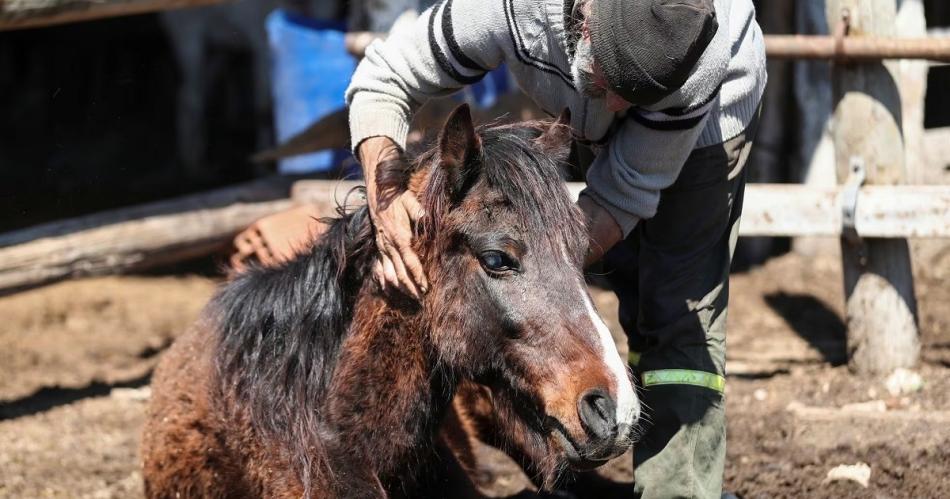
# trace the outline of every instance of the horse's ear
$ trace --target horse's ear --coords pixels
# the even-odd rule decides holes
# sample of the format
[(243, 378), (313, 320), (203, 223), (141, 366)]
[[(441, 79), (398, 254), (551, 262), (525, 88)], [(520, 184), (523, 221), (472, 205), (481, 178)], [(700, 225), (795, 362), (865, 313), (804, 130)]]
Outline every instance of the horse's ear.
[(439, 141), (440, 165), (445, 171), (448, 177), (448, 185), (449, 193), (454, 202), (460, 200), (471, 187), (478, 175), (476, 160), (481, 150), (481, 141), (476, 132), (468, 104), (462, 104), (453, 111), (447, 120), (442, 130)]
[(569, 108), (564, 108), (557, 120), (550, 125), (536, 140), (537, 143), (542, 152), (551, 157), (558, 162), (562, 162), (567, 161), (570, 152), (572, 136), (571, 125), (571, 114)]

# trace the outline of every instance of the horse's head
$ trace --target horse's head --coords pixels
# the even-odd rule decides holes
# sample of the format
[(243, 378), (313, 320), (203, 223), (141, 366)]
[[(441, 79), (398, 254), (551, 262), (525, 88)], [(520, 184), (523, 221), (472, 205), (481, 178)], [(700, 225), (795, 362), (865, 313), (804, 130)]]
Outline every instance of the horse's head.
[(437, 148), (424, 155), (411, 184), (426, 208), (419, 245), (431, 284), (425, 307), (432, 320), (431, 338), (442, 363), (453, 372), (490, 386), (497, 410), (526, 438), (537, 462), (548, 462), (550, 479), (564, 463), (578, 469), (593, 467), (627, 450), (641, 409), (627, 370), (606, 327), (592, 305), (581, 270), (588, 241), (583, 219), (558, 175), (557, 163), (566, 159), (571, 134), (564, 117), (554, 124), (514, 125), (475, 130), (467, 105), (455, 109), (442, 131)]

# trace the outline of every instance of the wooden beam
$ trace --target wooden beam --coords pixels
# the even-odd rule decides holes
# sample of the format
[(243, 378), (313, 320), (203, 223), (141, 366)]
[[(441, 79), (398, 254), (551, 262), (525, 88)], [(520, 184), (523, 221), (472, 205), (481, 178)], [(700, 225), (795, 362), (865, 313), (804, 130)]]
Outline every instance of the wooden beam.
[[(746, 186), (740, 232), (741, 236), (820, 236), (839, 237), (842, 232), (842, 196), (840, 187), (818, 188), (795, 184), (750, 184)], [(867, 186), (859, 190), (856, 217), (856, 228), (859, 236), (875, 238), (950, 238), (950, 186)], [(306, 180), (295, 183), (291, 193), (296, 202), (321, 202), (328, 206), (343, 201), (346, 196), (359, 182), (347, 182)], [(575, 199), (584, 187), (584, 183), (568, 183), (568, 190)], [(347, 202), (351, 204), (362, 202), (361, 195), (352, 195)]]
[[(784, 184), (750, 184), (746, 188), (742, 218), (740, 225), (740, 236), (842, 236), (842, 197), (840, 188), (822, 188)], [(950, 186), (866, 186), (859, 190), (855, 222), (857, 234), (865, 238), (950, 238)]]
[(68, 278), (137, 271), (208, 254), (227, 247), (236, 233), (263, 216), (289, 208), (292, 204), (288, 197), (291, 180), (274, 178), (159, 202), (115, 210), (42, 225), (0, 235), (0, 294)]
[(350, 141), (348, 110), (345, 106), (338, 110), (322, 117), (303, 130), (292, 136), (284, 142), (271, 149), (256, 153), (251, 157), (251, 161), (259, 163), (275, 162), (281, 159), (328, 149), (348, 149)]
[(221, 3), (226, 0), (0, 0), (0, 31), (41, 27), (120, 16), (140, 14), (158, 11), (207, 5)]
[(938, 61), (950, 61), (950, 39), (930, 37), (908, 38), (853, 38), (847, 37), (839, 42), (834, 36), (808, 35), (766, 35), (765, 39), (767, 56), (771, 59), (817, 59), (847, 61), (860, 61), (890, 59), (922, 59)]
[[(251, 157), (252, 161), (265, 163), (299, 155), (330, 149), (349, 149), (350, 139), (347, 108), (341, 109), (322, 117), (274, 148), (256, 153)], [(472, 109), (475, 122), (487, 122), (504, 123), (542, 119), (545, 114), (522, 93), (514, 92), (501, 95), (493, 106), (487, 109)], [(445, 119), (459, 103), (451, 98), (436, 98), (428, 101), (414, 113), (410, 131), (407, 139), (410, 145), (417, 143), (434, 130), (440, 130)]]
[(308, 180), (302, 180), (294, 183), (291, 190), (291, 199), (298, 204), (302, 203), (321, 204), (328, 207), (327, 215), (332, 215), (332, 206), (357, 206), (365, 203), (365, 197), (357, 190), (365, 184), (361, 181)]
[[(849, 367), (858, 373), (873, 374), (887, 373), (898, 367), (911, 367), (917, 363), (920, 349), (917, 324), (917, 308), (909, 247), (906, 239), (849, 238), (841, 239), (848, 334)], [(832, 71), (834, 112), (832, 130), (839, 183), (850, 182), (855, 165), (863, 165), (868, 185), (893, 185), (906, 183), (908, 178), (902, 131), (902, 109), (898, 71), (879, 62), (868, 62), (861, 64), (836, 64)], [(897, 14), (896, 3), (891, 0), (829, 0), (825, 6), (829, 27), (847, 22), (849, 37), (887, 37), (896, 35)]]
[[(365, 202), (362, 193), (353, 190), (361, 183), (350, 181), (300, 181), (293, 184), (287, 179), (269, 179), (209, 192), (55, 222), (0, 235), (0, 294), (67, 278), (130, 272), (200, 256), (225, 249), (236, 233), (260, 218), (302, 203), (317, 204), (322, 213), (332, 216), (337, 205), (356, 206)], [(841, 194), (837, 188), (817, 189), (798, 185), (754, 184), (747, 187), (740, 236), (800, 235), (835, 236), (841, 233)], [(878, 237), (950, 237), (950, 186), (870, 186), (862, 188), (858, 204), (857, 226), (859, 234)], [(585, 186), (573, 182), (567, 187), (575, 198)]]

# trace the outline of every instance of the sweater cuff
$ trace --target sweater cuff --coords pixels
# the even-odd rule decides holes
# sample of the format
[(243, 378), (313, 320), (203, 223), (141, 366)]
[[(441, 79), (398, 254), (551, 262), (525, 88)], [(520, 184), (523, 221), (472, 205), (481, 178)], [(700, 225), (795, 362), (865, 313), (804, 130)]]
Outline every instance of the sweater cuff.
[(622, 232), (624, 240), (632, 232), (641, 219), (641, 217), (622, 210), (611, 204), (589, 187), (581, 191), (580, 196), (586, 196), (590, 198), (597, 204), (606, 210), (618, 225)]
[(358, 157), (357, 149), (363, 140), (373, 137), (384, 136), (394, 141), (401, 149), (405, 152), (408, 132), (410, 126), (408, 117), (401, 110), (394, 108), (387, 108), (376, 103), (368, 103), (362, 104), (355, 102), (350, 106), (349, 115), (349, 122), (351, 137), (351, 146), (354, 156)]

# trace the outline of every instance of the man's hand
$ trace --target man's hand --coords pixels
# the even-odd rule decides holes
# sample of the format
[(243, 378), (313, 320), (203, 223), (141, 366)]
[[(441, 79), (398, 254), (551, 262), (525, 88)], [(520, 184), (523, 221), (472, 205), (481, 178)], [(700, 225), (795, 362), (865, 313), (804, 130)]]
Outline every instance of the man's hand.
[(367, 190), (367, 202), (374, 225), (379, 258), (374, 267), (374, 277), (385, 291), (388, 288), (395, 288), (419, 300), (427, 290), (428, 284), (420, 260), (412, 249), (413, 223), (417, 221), (422, 214), (422, 208), (415, 197), (411, 192), (389, 193), (381, 199), (376, 185), (376, 171), (379, 164), (389, 160), (400, 160), (401, 154), (397, 145), (387, 137), (373, 137), (363, 141), (358, 148), (359, 158), (362, 164)]
[(584, 264), (585, 268), (600, 260), (607, 251), (622, 240), (623, 236), (621, 228), (607, 210), (602, 207), (588, 196), (581, 195), (578, 201), (578, 205), (585, 215), (588, 224), (589, 240), (589, 245)]

